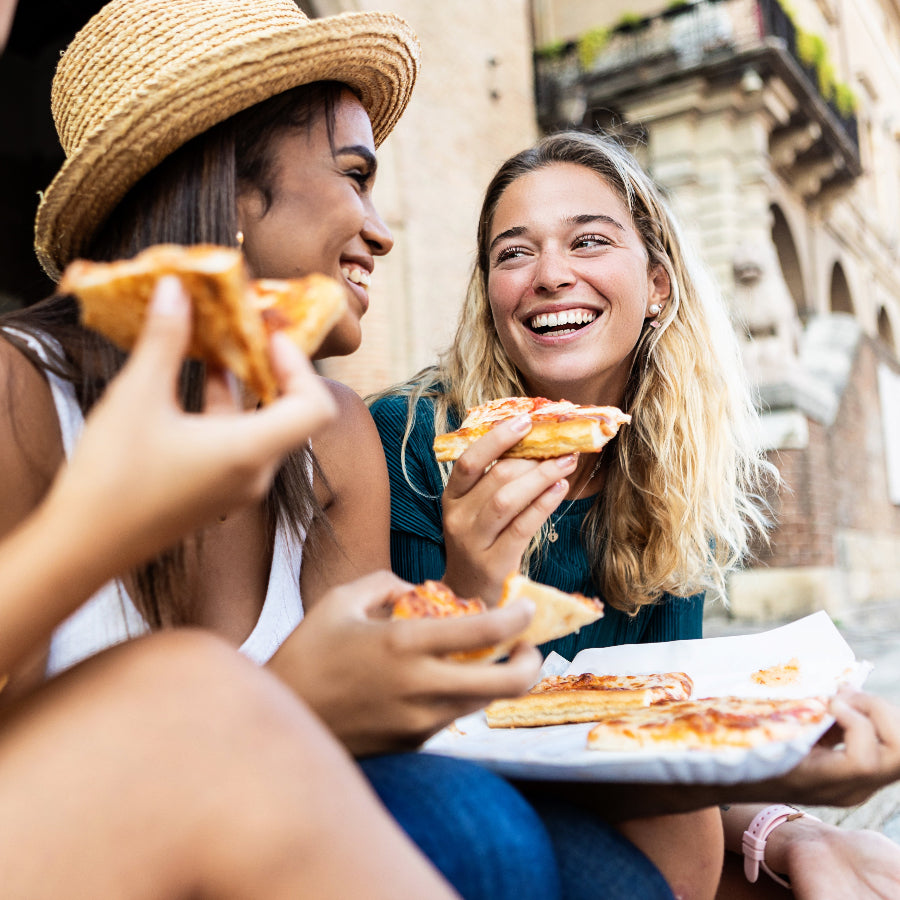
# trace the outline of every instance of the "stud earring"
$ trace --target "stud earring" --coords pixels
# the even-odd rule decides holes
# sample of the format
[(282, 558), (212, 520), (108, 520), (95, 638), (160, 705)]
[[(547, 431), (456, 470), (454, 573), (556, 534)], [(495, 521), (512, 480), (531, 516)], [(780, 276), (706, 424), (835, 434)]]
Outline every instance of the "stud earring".
[(241, 229), (236, 232), (236, 239), (238, 247), (241, 248), (244, 243), (244, 235)]
[(658, 304), (653, 304), (649, 307), (648, 311), (651, 316), (657, 316), (661, 311), (661, 306)]

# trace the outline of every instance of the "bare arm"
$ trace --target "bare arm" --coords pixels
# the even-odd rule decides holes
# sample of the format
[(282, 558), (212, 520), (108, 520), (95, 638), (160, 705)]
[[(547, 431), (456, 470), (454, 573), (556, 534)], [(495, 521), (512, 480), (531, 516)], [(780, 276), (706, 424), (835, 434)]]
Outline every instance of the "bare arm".
[(328, 592), (304, 619), (267, 664), (311, 706), (353, 753), (359, 755), (413, 748), (458, 717), (481, 708), (494, 698), (521, 694), (535, 681), (542, 661), (537, 649), (520, 644), (507, 662), (490, 664), (457, 662), (447, 658), (447, 654), (491, 645), (520, 633), (533, 615), (533, 606), (524, 601), (481, 615), (455, 618), (393, 621), (377, 616), (384, 602), (409, 586), (384, 570)]
[[(282, 397), (259, 412), (242, 412), (223, 378), (212, 377), (208, 405), (216, 410), (200, 415), (183, 413), (176, 400), (176, 381), (190, 331), (190, 302), (175, 281), (163, 281), (140, 343), (128, 363), (93, 412), (71, 461), (61, 472), (39, 510), (4, 541), (0, 549), (4, 587), (0, 600), (0, 672), (8, 671), (49, 637), (51, 630), (108, 579), (127, 570), (185, 534), (263, 495), (283, 454), (299, 444), (334, 411), (330, 400), (306, 361), (288, 342), (273, 341), (273, 360), (282, 385)], [(2, 488), (12, 493), (15, 508), (23, 515), (27, 504), (8, 482)], [(29, 485), (32, 497), (39, 493), (34, 485)], [(31, 452), (42, 447), (34, 441)]]
[(326, 513), (330, 530), (314, 523), (309, 552), (305, 555), (301, 575), (301, 593), (305, 610), (311, 609), (328, 589), (375, 571), (390, 568), (389, 532), (390, 518), (390, 493), (387, 469), (378, 432), (366, 406), (356, 393), (343, 384), (329, 381), (328, 386), (338, 408), (338, 416), (315, 435), (312, 446), (324, 477), (316, 482), (317, 496)]
[[(883, 835), (872, 831), (840, 828), (806, 816), (784, 822), (768, 835), (765, 850), (765, 863), (776, 873), (790, 882), (793, 894), (799, 900), (852, 897), (856, 900), (892, 900), (900, 891), (900, 847)], [(737, 854), (742, 854), (742, 835), (754, 818), (766, 806), (758, 804), (738, 804), (723, 807), (722, 814), (727, 850)], [(757, 879), (765, 885), (770, 879), (761, 869)]]
[[(0, 540), (4, 539), (22, 524), (44, 498), (63, 459), (61, 435), (49, 385), (39, 370), (11, 344), (0, 337)], [(0, 697), (5, 703), (15, 694), (29, 691), (42, 680), (48, 647), (47, 639), (27, 642), (31, 652), (17, 652), (12, 659), (0, 648), (0, 680), (6, 672), (11, 680)], [(10, 580), (13, 572), (36, 563), (24, 555), (20, 562), (16, 553), (4, 553), (14, 567), (11, 571), (6, 564), (2, 570), (4, 581)], [(16, 635), (5, 618), (5, 606), (0, 606), (0, 627), (4, 634)], [(40, 570), (48, 565), (48, 544), (43, 544), (37, 564)], [(1, 601), (10, 595), (5, 589)]]

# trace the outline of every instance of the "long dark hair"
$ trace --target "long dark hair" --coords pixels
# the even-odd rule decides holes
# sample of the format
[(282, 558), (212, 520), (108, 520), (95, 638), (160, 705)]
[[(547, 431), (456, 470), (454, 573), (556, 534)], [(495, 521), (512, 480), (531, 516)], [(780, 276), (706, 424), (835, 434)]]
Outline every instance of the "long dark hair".
[[(275, 138), (286, 132), (311, 128), (324, 117), (332, 149), (335, 106), (346, 86), (336, 82), (318, 82), (289, 90), (236, 115), (189, 141), (145, 176), (123, 198), (90, 241), (85, 257), (99, 262), (130, 257), (146, 247), (160, 243), (237, 245), (237, 197), (243, 189), (257, 189), (267, 206), (272, 202), (274, 177), (271, 149)], [(48, 362), (12, 334), (0, 333), (40, 368), (72, 383), (81, 409), (86, 415), (125, 361), (125, 355), (102, 336), (80, 326), (77, 302), (72, 296), (56, 294), (38, 304), (2, 317), (0, 323), (31, 335), (44, 347)], [(185, 573), (185, 548), (183, 544), (165, 552), (133, 573), (136, 606), (153, 629), (193, 623), (193, 606)], [(324, 516), (312, 490), (312, 473), (319, 470), (310, 449), (302, 448), (291, 454), (278, 472), (266, 500), (270, 544), (280, 520), (300, 539), (309, 532), (314, 519)], [(198, 362), (186, 362), (181, 373), (181, 402), (187, 411), (201, 410), (206, 369)], [(306, 546), (309, 553), (323, 552), (313, 544)], [(326, 524), (320, 533), (332, 535)]]

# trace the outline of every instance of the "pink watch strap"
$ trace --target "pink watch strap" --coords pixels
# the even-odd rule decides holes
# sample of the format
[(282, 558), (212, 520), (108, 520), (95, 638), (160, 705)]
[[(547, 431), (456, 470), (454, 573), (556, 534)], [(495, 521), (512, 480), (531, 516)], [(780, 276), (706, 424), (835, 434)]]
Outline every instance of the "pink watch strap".
[(768, 836), (779, 826), (785, 822), (806, 816), (810, 818), (816, 818), (793, 807), (782, 804), (775, 804), (764, 809), (756, 815), (747, 829), (743, 833), (742, 844), (745, 878), (751, 883), (756, 883), (760, 868), (777, 883), (789, 889), (790, 883), (772, 871), (765, 862), (765, 850)]

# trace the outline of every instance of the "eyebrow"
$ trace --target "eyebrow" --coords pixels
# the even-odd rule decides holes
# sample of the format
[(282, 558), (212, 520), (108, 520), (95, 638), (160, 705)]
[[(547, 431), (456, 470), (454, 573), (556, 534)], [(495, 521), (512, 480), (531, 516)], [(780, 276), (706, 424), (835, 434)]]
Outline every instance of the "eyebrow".
[(369, 173), (374, 174), (377, 169), (377, 159), (374, 153), (367, 147), (363, 145), (349, 145), (340, 148), (335, 151), (335, 157), (343, 155), (356, 155), (363, 159), (366, 163), (369, 169)]
[[(622, 232), (626, 231), (625, 227), (617, 220), (607, 214), (594, 214), (586, 213), (564, 218), (563, 223), (568, 226), (601, 223), (611, 225)], [(493, 251), (496, 244), (504, 240), (521, 236), (527, 232), (527, 228), (523, 226), (516, 226), (500, 233), (492, 240), (489, 246), (489, 253)]]

